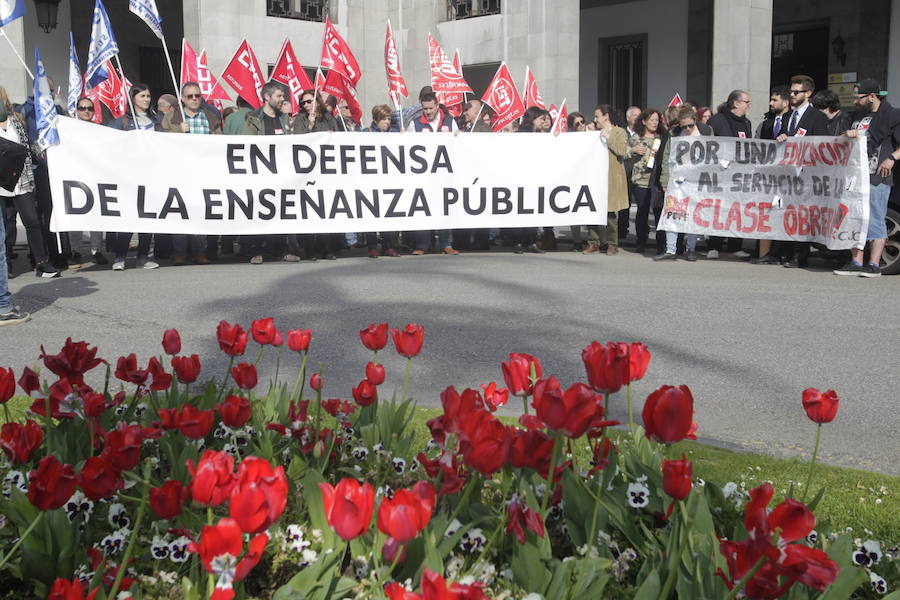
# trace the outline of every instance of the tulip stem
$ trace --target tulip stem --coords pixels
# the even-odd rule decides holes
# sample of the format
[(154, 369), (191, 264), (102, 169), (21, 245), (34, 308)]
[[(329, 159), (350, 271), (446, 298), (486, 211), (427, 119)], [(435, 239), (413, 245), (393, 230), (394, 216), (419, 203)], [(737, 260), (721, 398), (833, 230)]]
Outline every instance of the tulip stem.
[(410, 376), (411, 370), (411, 357), (407, 357), (407, 363), (404, 378), (402, 390), (402, 397), (401, 404), (405, 403), (407, 395), (408, 389), (408, 384)]
[(558, 460), (559, 449), (562, 444), (560, 437), (555, 437), (551, 457), (550, 466), (546, 480), (547, 482), (547, 488), (541, 502), (541, 516), (542, 520), (546, 520), (547, 514), (547, 508), (550, 498), (553, 494), (553, 485), (555, 477), (555, 472)]
[[(634, 429), (633, 410), (632, 403), (631, 382), (629, 382), (626, 387), (627, 387), (627, 404), (629, 424), (629, 429), (633, 437)], [(608, 413), (606, 416), (607, 420), (609, 418)]]
[[(456, 506), (448, 518), (448, 525), (444, 532), (446, 537), (446, 530), (459, 513), (462, 508), (465, 504), (474, 486), (475, 479), (473, 477), (469, 482), (463, 492)], [(439, 474), (443, 476), (443, 471)]]
[(277, 388), (278, 382), (280, 367), (281, 352), (280, 347), (276, 352), (276, 369), (274, 381), (274, 384)]
[(304, 352), (303, 358), (301, 364), (296, 381), (291, 394), (290, 400), (294, 400), (299, 389), (301, 383), (305, 378), (305, 374), (308, 357), (308, 352)]
[(609, 420), (609, 401), (610, 393), (605, 391), (604, 396), (604, 417)]
[(47, 455), (52, 454), (52, 438), (51, 434), (53, 429), (51, 426), (52, 425), (51, 412), (51, 402), (49, 393), (46, 393), (44, 400), (44, 406), (45, 410), (44, 419), (44, 424), (46, 435), (46, 445)]
[(111, 589), (108, 597), (113, 599), (117, 597), (117, 593), (128, 567), (146, 511), (150, 484), (149, 483), (151, 472), (151, 464), (149, 459), (144, 461), (143, 477), (145, 481), (140, 503), (133, 530), (131, 534), (127, 548), (118, 569), (116, 578)]
[(469, 575), (484, 558), (488, 553), (496, 539), (503, 529), (504, 524), (504, 520), (501, 516), (498, 520), (498, 524), (491, 536), (483, 548), (477, 559), (472, 564), (465, 574)]
[(234, 361), (234, 355), (229, 356), (229, 360), (225, 375), (222, 379), (221, 386), (217, 394), (216, 403), (220, 402), (229, 378)]
[(523, 414), (527, 415), (529, 414), (528, 407), (528, 398), (527, 394), (524, 394), (520, 397), (522, 398), (523, 406)]
[(815, 444), (805, 489), (803, 493), (803, 502), (805, 503), (807, 495), (808, 495), (816, 462), (820, 444), (820, 440), (822, 428), (822, 424), (819, 422), (816, 432)]
[(0, 568), (1, 570), (14, 555), (20, 546), (27, 538), (34, 529), (43, 521), (46, 511), (41, 511), (24, 532), (6, 555), (0, 561)]
[(723, 600), (733, 600), (746, 584), (762, 567), (765, 563), (768, 557), (764, 553), (757, 563), (745, 575), (740, 581), (735, 584)]
[(10, 416), (10, 415), (7, 404), (5, 403), (4, 402), (3, 406), (5, 418), (5, 422), (8, 423), (12, 422)]

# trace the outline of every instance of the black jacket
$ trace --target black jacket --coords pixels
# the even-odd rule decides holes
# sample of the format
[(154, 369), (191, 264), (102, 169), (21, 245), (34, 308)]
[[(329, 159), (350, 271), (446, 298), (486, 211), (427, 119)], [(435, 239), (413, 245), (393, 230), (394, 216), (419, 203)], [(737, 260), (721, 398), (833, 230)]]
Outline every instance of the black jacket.
[(819, 110), (810, 105), (805, 111), (797, 123), (795, 131), (790, 131), (790, 125), (794, 110), (790, 111), (786, 114), (783, 123), (783, 133), (789, 136), (797, 135), (810, 136), (824, 136), (829, 135), (828, 130), (828, 118)]
[[(900, 146), (900, 109), (894, 108), (887, 100), (883, 99), (877, 112), (857, 114), (852, 128), (859, 129), (861, 122), (867, 124), (866, 134), (867, 152), (870, 162), (870, 184), (875, 185), (881, 184), (894, 185), (893, 173), (885, 178), (880, 178), (874, 171), (884, 160)], [(863, 120), (870, 117), (869, 122)]]
[[(762, 123), (759, 134), (759, 139), (774, 140), (777, 136), (774, 135), (774, 128), (776, 117), (773, 116), (768, 118)], [(790, 110), (781, 116), (782, 121), (781, 132), (786, 133), (788, 123), (787, 118), (790, 113)]]
[(739, 117), (729, 110), (726, 110), (711, 117), (708, 123), (716, 136), (731, 137), (740, 137), (753, 138), (753, 132), (751, 122), (745, 117)]
[(834, 136), (840, 136), (851, 128), (851, 120), (848, 114), (840, 110), (835, 116), (828, 121), (827, 131), (827, 135)]

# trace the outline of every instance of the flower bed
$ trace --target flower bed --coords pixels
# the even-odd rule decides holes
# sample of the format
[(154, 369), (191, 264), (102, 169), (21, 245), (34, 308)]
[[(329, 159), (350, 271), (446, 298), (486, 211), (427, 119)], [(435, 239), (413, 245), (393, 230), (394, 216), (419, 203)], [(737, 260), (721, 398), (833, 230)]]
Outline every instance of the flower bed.
[[(69, 600), (116, 598), (314, 598), (465, 599), (496, 598), (842, 598), (879, 596), (898, 584), (896, 549), (843, 535), (817, 535), (814, 511), (826, 490), (814, 494), (815, 454), (806, 484), (776, 504), (770, 483), (746, 491), (731, 483), (696, 480), (692, 463), (670, 446), (696, 434), (694, 402), (688, 386), (664, 386), (648, 395), (636, 424), (632, 408), (632, 387), (648, 370), (651, 352), (641, 343), (592, 343), (581, 352), (587, 379), (565, 386), (531, 355), (514, 353), (500, 365), (506, 388), (492, 382), (475, 389), (448, 388), (441, 394), (442, 414), (426, 423), (432, 439), (423, 449), (411, 424), (414, 408), (407, 392), (414, 361), (423, 348), (424, 328), (413, 323), (399, 330), (374, 324), (360, 331), (360, 340), (374, 355), (348, 398), (327, 398), (324, 375), (307, 371), (312, 335), (309, 330), (278, 331), (272, 319), (258, 319), (248, 329), (222, 321), (216, 330), (219, 347), (230, 358), (226, 375), (217, 379), (204, 372), (198, 355), (183, 353), (177, 330), (163, 333), (163, 354), (144, 363), (133, 354), (107, 364), (88, 343), (68, 340), (58, 354), (41, 353), (40, 359), (52, 378), (43, 382), (34, 370), (0, 369), (0, 397), (6, 416), (0, 441), (4, 454), (0, 571), (17, 595)], [(816, 428), (816, 451), (824, 428), (839, 410), (836, 393), (805, 390), (801, 404)], [(267, 355), (286, 353), (298, 369), (294, 384), (258, 382), (257, 365)], [(378, 357), (391, 342), (406, 364), (399, 398), (385, 399), (386, 369)], [(6, 406), (17, 385), (34, 401), (26, 422), (11, 422)], [(614, 442), (607, 428), (620, 423), (606, 419), (610, 402), (627, 404), (628, 433)], [(511, 426), (494, 413), (510, 401), (525, 413)], [(106, 366), (104, 389), (88, 387), (85, 373)], [(252, 339), (256, 357), (246, 356)]]

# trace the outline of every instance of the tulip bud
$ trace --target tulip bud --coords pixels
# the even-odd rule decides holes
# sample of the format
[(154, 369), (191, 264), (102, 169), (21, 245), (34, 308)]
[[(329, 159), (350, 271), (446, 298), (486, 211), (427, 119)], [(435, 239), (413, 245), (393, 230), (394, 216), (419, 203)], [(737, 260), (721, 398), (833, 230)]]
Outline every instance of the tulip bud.
[(324, 381), (322, 377), (319, 373), (313, 373), (310, 378), (310, 386), (313, 390), (317, 391), (321, 391), (324, 385)]
[(324, 441), (320, 440), (314, 445), (313, 451), (313, 455), (316, 459), (321, 458), (325, 455), (326, 450)]

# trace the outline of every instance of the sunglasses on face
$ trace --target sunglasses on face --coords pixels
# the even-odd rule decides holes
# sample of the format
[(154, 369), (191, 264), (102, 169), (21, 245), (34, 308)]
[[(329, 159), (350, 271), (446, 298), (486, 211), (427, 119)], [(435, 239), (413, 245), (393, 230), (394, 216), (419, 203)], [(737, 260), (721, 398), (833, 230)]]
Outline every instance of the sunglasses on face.
[(92, 106), (79, 106), (78, 105), (77, 110), (81, 112), (94, 112), (94, 107)]
[(197, 99), (201, 98), (201, 94), (185, 94), (184, 97), (186, 99)]
[(301, 105), (304, 105), (313, 103), (313, 100), (311, 99), (303, 99), (305, 100), (301, 100)]
[(790, 95), (795, 95), (809, 92), (809, 90), (790, 90)]
[(580, 120), (577, 120), (573, 122), (574, 127), (575, 126), (581, 126), (585, 124), (585, 122)]

